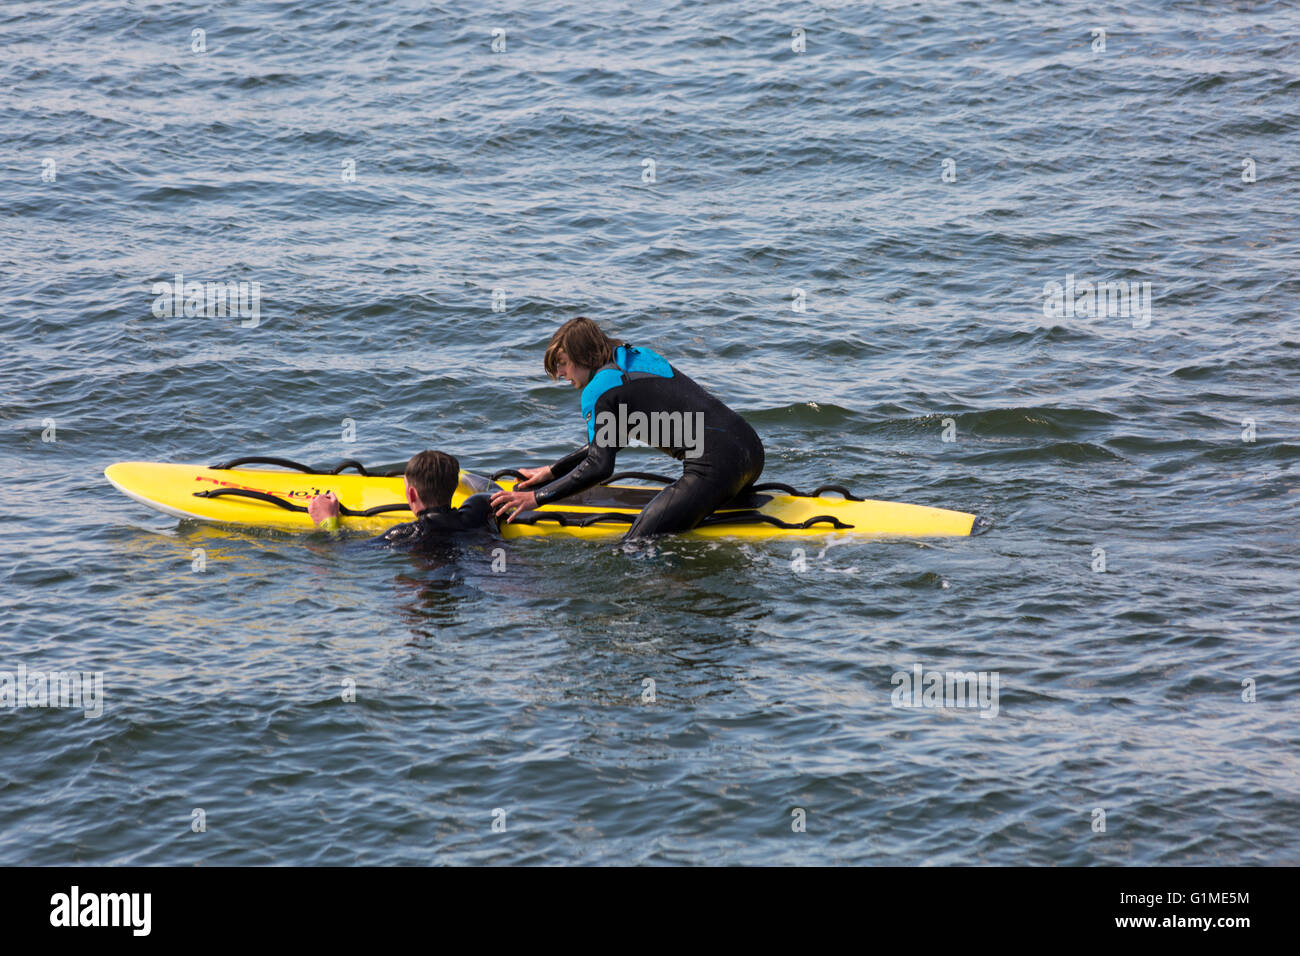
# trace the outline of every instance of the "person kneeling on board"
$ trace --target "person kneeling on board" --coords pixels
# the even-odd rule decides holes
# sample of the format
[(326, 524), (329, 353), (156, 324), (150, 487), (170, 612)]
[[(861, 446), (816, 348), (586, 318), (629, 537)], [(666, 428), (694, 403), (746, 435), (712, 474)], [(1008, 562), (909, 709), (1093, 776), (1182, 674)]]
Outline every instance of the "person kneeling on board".
[[(472, 495), (456, 510), (451, 507), (452, 496), (458, 484), (460, 468), (457, 458), (439, 451), (427, 450), (414, 455), (408, 462), (404, 472), (406, 500), (415, 517), (414, 521), (395, 526), (372, 540), (389, 546), (416, 547), (445, 539), (447, 535), (470, 531), (488, 530), (490, 516), (489, 495), (485, 493)], [(308, 509), (309, 515), (318, 528), (328, 531), (338, 530), (340, 510), (337, 498), (332, 491), (313, 498)]]
[(653, 351), (610, 338), (589, 318), (579, 317), (566, 322), (553, 335), (543, 357), (544, 368), (553, 379), (568, 379), (581, 393), (581, 406), (586, 422), (588, 444), (547, 467), (518, 469), (525, 478), (510, 491), (496, 492), (491, 501), (498, 517), (509, 514), (509, 524), (518, 514), (577, 494), (611, 477), (617, 452), (638, 439), (683, 462), (683, 476), (664, 488), (641, 512), (625, 537), (636, 538), (689, 531), (756, 481), (764, 468), (765, 450), (753, 428), (740, 416)]

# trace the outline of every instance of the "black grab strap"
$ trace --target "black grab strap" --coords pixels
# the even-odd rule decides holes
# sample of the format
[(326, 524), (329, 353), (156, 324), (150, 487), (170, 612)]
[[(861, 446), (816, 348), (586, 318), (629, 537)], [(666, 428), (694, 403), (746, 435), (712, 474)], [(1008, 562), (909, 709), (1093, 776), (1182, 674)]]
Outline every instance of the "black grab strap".
[(698, 527), (724, 525), (746, 525), (763, 523), (784, 529), (807, 529), (815, 525), (825, 523), (839, 530), (850, 529), (855, 526), (843, 522), (834, 516), (822, 515), (810, 518), (800, 523), (791, 523), (757, 511), (730, 512), (716, 513), (703, 519)]
[(617, 512), (589, 513), (525, 511), (517, 513), (513, 518), (511, 523), (532, 525), (544, 522), (554, 522), (563, 527), (585, 527), (597, 523), (611, 523), (632, 524), (640, 514)]
[(229, 470), (245, 464), (270, 464), (310, 474), (337, 475), (348, 469), (355, 469), (359, 475), (367, 477), (393, 477), (402, 475), (404, 470), (389, 468), (377, 471), (368, 470), (363, 464), (353, 459), (345, 459), (329, 470), (325, 471), (284, 458), (268, 456), (245, 456), (209, 466), (212, 470)]
[[(210, 466), (214, 470), (229, 470), (245, 464), (271, 464), (310, 474), (337, 475), (348, 469), (355, 469), (359, 475), (367, 477), (396, 477), (404, 474), (404, 464), (373, 471), (354, 459), (345, 459), (326, 472), (285, 458), (265, 456), (246, 456)], [(823, 484), (814, 489), (811, 493), (799, 491), (791, 485), (779, 482), (769, 482), (748, 486), (740, 494), (776, 491), (798, 497), (819, 497), (825, 492), (832, 492), (840, 495), (847, 501), (861, 501), (866, 500), (855, 495), (845, 486), (837, 484)], [(616, 473), (601, 483), (606, 486), (622, 480), (637, 480), (669, 484), (679, 479), (653, 473), (634, 471)], [(503, 477), (512, 477), (519, 481), (525, 480), (525, 476), (516, 469), (507, 468), (496, 471), (489, 476), (493, 482)]]
[[(273, 494), (247, 489), (224, 488), (212, 489), (194, 493), (195, 497), (213, 498), (230, 495), (250, 498), (272, 504), (285, 510), (295, 512), (307, 512), (308, 508), (291, 502)], [(356, 517), (366, 517), (396, 511), (404, 511), (410, 509), (407, 503), (381, 505), (363, 510), (353, 510), (340, 503), (339, 508), (340, 515)]]
[(611, 484), (622, 479), (628, 479), (659, 482), (665, 484), (670, 484), (679, 479), (656, 474), (634, 471), (615, 473), (614, 475), (601, 484)]
[(810, 493), (799, 491), (790, 485), (778, 482), (770, 482), (751, 486), (747, 490), (755, 492), (770, 491), (780, 491), (786, 494), (799, 497), (820, 497), (823, 492), (830, 491), (841, 495), (845, 500), (854, 501), (861, 501), (866, 500), (855, 495), (844, 486), (836, 484), (824, 484), (817, 487)]
[[(628, 479), (659, 482), (665, 484), (671, 484), (678, 479), (667, 476), (643, 472), (630, 471), (617, 473), (600, 483), (604, 485), (608, 485), (623, 479)], [(520, 481), (526, 480), (524, 475), (516, 469), (507, 468), (497, 471), (490, 475), (491, 480), (495, 481), (502, 477), (512, 477)]]
[[(819, 524), (829, 524), (837, 530), (852, 529), (853, 525), (847, 524), (832, 516), (822, 515), (810, 518), (800, 523), (792, 523), (755, 511), (750, 510), (712, 514), (704, 518), (697, 527), (767, 524), (783, 529), (807, 529)], [(543, 522), (553, 522), (563, 527), (586, 527), (600, 523), (631, 525), (640, 515), (618, 512), (588, 513), (527, 511), (516, 514), (512, 523), (533, 525)]]
[[(778, 491), (792, 496), (813, 498), (819, 497), (825, 492), (832, 492), (840, 495), (847, 501), (862, 501), (866, 499), (855, 495), (845, 486), (838, 484), (823, 484), (814, 489), (811, 493), (800, 491), (788, 484), (777, 482), (770, 482), (748, 486), (740, 494)], [(630, 471), (617, 473), (600, 483), (605, 486), (623, 479), (642, 480), (670, 484), (678, 480), (672, 477), (643, 472)], [(493, 481), (504, 476), (508, 476), (523, 480), (524, 476), (515, 469), (504, 469), (491, 475)]]
[[(404, 462), (372, 472), (355, 459), (344, 459), (327, 472), (284, 458), (269, 456), (244, 456), (209, 467), (214, 470), (230, 470), (246, 464), (270, 464), (309, 474), (336, 475), (353, 468), (363, 477), (396, 477), (404, 474)], [(784, 529), (805, 529), (820, 523), (829, 523), (837, 529), (853, 528), (831, 516), (821, 515), (797, 524), (789, 523), (749, 508), (707, 516), (700, 526), (725, 524), (732, 525), (765, 523)], [(515, 523), (533, 524), (539, 521), (554, 521), (563, 526), (585, 527), (595, 523), (632, 523), (637, 516), (614, 512), (593, 514), (553, 512), (523, 512), (515, 516)], [(838, 494), (848, 501), (864, 501), (840, 484), (822, 484), (807, 494), (779, 481), (748, 486), (734, 501), (737, 505), (753, 494), (768, 491), (779, 491), (795, 497), (816, 498), (828, 491)], [(212, 498), (224, 495), (235, 495), (263, 501), (290, 511), (305, 512), (306, 508), (270, 494), (246, 489), (215, 489), (196, 493), (195, 496)], [(647, 472), (629, 471), (614, 474), (600, 485), (610, 485), (620, 480), (628, 479), (670, 484), (678, 479)], [(340, 515), (366, 516), (408, 509), (405, 503), (397, 503), (356, 511), (340, 504)], [(490, 475), (492, 481), (508, 476), (521, 481), (526, 478), (519, 470), (506, 468)]]
[[(855, 495), (845, 486), (831, 483), (820, 485), (810, 493), (800, 491), (788, 484), (777, 482), (770, 482), (748, 486), (742, 490), (742, 494), (769, 491), (778, 491), (795, 497), (819, 497), (825, 492), (833, 492), (850, 501), (863, 501), (863, 498)], [(608, 485), (624, 479), (651, 481), (670, 485), (678, 479), (658, 474), (634, 471), (616, 473), (600, 484)], [(492, 480), (507, 476), (524, 481), (524, 476), (516, 469), (504, 469), (490, 475)]]

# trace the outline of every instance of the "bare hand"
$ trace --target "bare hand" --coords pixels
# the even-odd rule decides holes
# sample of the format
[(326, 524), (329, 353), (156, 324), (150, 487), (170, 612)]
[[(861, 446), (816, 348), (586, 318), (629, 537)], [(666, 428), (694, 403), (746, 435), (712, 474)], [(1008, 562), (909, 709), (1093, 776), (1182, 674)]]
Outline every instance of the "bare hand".
[(508, 523), (512, 523), (519, 512), (533, 509), (537, 507), (536, 496), (533, 492), (502, 491), (495, 494), (490, 501), (490, 506), (495, 509), (495, 515), (499, 518), (504, 514), (509, 513)]
[(550, 466), (541, 468), (524, 468), (518, 469), (519, 473), (525, 476), (525, 480), (519, 482), (513, 487), (517, 490), (550, 482), (553, 477)]
[(314, 524), (318, 525), (324, 520), (338, 517), (340, 513), (340, 506), (334, 492), (330, 491), (322, 495), (315, 496), (309, 504), (308, 512)]

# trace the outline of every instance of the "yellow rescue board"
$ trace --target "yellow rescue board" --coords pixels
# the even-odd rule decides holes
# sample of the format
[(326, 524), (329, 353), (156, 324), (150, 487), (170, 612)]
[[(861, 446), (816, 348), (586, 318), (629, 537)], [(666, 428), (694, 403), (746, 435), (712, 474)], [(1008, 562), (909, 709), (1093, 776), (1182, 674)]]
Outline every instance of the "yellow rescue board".
[[(322, 475), (282, 470), (252, 469), (215, 469), (201, 465), (142, 462), (119, 462), (108, 467), (104, 474), (122, 493), (155, 509), (180, 517), (203, 521), (311, 532), (315, 526), (305, 511), (292, 511), (262, 500), (233, 494), (204, 497), (199, 494), (229, 489), (264, 493), (305, 508), (315, 495), (333, 491), (344, 506), (359, 511), (387, 505), (400, 505), (399, 509), (366, 517), (345, 517), (341, 525), (347, 528), (378, 533), (413, 517), (405, 502), (404, 478), (365, 476), (357, 474)], [(458, 489), (456, 505), (467, 496)]]
[[(342, 529), (376, 534), (414, 517), (405, 503), (404, 479), (353, 474), (321, 474), (249, 468), (217, 469), (195, 464), (124, 462), (109, 466), (104, 474), (121, 492), (144, 504), (176, 517), (227, 524), (310, 532), (315, 527), (305, 511), (287, 510), (277, 503), (247, 494), (263, 495), (304, 508), (315, 495), (333, 491), (344, 507), (356, 512), (385, 509), (369, 515), (343, 516)], [(895, 537), (968, 536), (984, 523), (973, 514), (897, 502), (761, 493), (752, 497), (745, 508), (723, 508), (714, 517), (743, 518), (745, 523), (720, 523), (696, 528), (690, 536), (739, 538), (808, 537), (843, 534)], [(500, 523), (504, 538), (560, 534), (584, 538), (617, 537), (631, 526), (626, 516), (635, 516), (658, 488), (635, 485), (607, 485), (533, 511), (533, 523)], [(453, 506), (483, 487), (485, 479), (462, 471)], [(510, 491), (515, 481), (502, 479), (499, 486)], [(595, 515), (609, 516), (585, 525)]]

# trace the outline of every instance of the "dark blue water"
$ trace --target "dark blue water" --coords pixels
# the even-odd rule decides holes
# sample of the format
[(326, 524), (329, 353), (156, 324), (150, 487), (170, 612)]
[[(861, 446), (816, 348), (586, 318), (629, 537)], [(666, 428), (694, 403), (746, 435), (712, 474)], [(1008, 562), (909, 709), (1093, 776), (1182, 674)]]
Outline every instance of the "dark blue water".
[[(0, 484), (1, 670), (103, 672), (102, 715), (49, 707), (0, 708), (0, 861), (7, 863), (491, 863), (1216, 864), (1300, 862), (1299, 607), (1300, 321), (1300, 17), (1291, 3), (971, 4), (456, 5), (412, 3), (7, 3), (0, 13), (0, 430), (7, 481)], [(768, 478), (990, 515), (995, 530), (972, 540), (669, 541), (648, 552), (546, 537), (505, 543), (506, 571), (493, 572), (488, 545), (436, 560), (178, 522), (117, 494), (101, 473), (114, 460), (213, 461), (248, 453), (389, 463), (428, 446), (453, 452), (472, 470), (547, 463), (585, 437), (575, 394), (542, 373), (542, 349), (557, 324), (580, 313), (662, 354), (746, 416), (766, 442)], [(180, 273), (190, 280), (260, 283), (258, 320), (155, 315), (153, 286)], [(915, 668), (998, 675), (998, 708), (892, 706), (895, 677)], [(1053, 309), (1052, 288), (1137, 283), (1126, 309)], [(664, 471), (673, 464), (645, 450), (624, 452), (619, 467)]]

